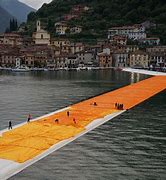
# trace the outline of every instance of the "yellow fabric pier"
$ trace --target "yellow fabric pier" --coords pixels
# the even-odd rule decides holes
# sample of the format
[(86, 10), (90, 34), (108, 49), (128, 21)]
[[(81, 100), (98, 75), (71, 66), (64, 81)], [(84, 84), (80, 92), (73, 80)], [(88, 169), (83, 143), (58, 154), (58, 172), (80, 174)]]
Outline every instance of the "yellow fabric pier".
[[(14, 161), (20, 163), (26, 162), (26, 161), (31, 159), (45, 151), (57, 143), (63, 140), (68, 139), (77, 135), (85, 130), (86, 126), (96, 119), (101, 118), (114, 112), (120, 111), (115, 108), (115, 103), (120, 103), (124, 105), (124, 109), (129, 109), (149, 98), (158, 93), (166, 89), (166, 76), (156, 76), (125, 87), (119, 89), (87, 100), (73, 105), (69, 107), (69, 110), (53, 114), (45, 118), (40, 118), (39, 120), (31, 122), (6, 132), (2, 134), (2, 137), (0, 137), (0, 159), (5, 159)], [(71, 114), (67, 117), (67, 111)], [(97, 105), (93, 105), (95, 101)]]

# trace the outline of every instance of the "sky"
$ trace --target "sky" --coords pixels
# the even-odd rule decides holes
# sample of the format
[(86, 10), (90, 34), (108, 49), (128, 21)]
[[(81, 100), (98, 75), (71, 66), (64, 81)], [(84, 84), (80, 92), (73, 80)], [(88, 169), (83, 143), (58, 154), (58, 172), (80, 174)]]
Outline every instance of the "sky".
[(44, 3), (48, 3), (52, 1), (53, 0), (19, 0), (19, 1), (24, 3), (36, 9), (39, 9), (42, 5)]

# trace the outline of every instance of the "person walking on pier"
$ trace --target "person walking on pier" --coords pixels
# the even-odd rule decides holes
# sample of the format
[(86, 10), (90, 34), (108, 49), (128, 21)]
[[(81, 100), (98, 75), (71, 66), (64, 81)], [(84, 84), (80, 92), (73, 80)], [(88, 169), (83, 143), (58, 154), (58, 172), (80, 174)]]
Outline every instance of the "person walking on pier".
[(56, 118), (55, 123), (59, 124), (59, 119), (57, 119)]
[(117, 110), (117, 105), (119, 104), (115, 103), (115, 107)]
[(68, 110), (67, 112), (67, 116), (69, 117), (70, 116), (70, 112)]
[(76, 124), (76, 121), (74, 117), (73, 120), (74, 124)]
[(120, 104), (118, 102), (117, 104), (117, 108), (119, 111), (120, 107)]
[(97, 104), (98, 103), (94, 102), (94, 106), (97, 106)]
[(12, 122), (10, 121), (9, 120), (9, 124), (8, 128), (9, 130), (12, 129)]
[(29, 114), (28, 117), (27, 122), (30, 122), (31, 118), (31, 114)]

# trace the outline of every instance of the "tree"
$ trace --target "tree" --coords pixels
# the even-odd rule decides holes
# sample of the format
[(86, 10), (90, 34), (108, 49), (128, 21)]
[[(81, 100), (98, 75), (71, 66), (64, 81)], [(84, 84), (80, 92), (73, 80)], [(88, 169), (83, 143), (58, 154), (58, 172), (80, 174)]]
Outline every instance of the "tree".
[(14, 19), (10, 20), (10, 26), (9, 30), (10, 32), (15, 31), (17, 31), (18, 27), (18, 25), (17, 20), (13, 18)]
[(27, 19), (29, 21), (36, 21), (36, 13), (34, 12), (32, 12), (28, 14)]

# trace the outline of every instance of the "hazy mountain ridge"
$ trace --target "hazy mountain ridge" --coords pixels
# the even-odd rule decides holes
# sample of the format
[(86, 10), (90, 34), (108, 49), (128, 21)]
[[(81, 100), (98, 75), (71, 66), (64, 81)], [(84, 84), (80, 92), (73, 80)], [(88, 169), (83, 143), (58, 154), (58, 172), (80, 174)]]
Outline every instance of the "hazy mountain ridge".
[(0, 32), (4, 32), (7, 27), (9, 27), (10, 19), (11, 19), (14, 17), (10, 14), (4, 9), (0, 6)]
[(32, 11), (36, 11), (36, 10), (21, 2), (17, 0), (0, 0), (0, 6), (13, 16), (16, 17), (19, 22), (26, 22), (27, 18), (27, 15)]

